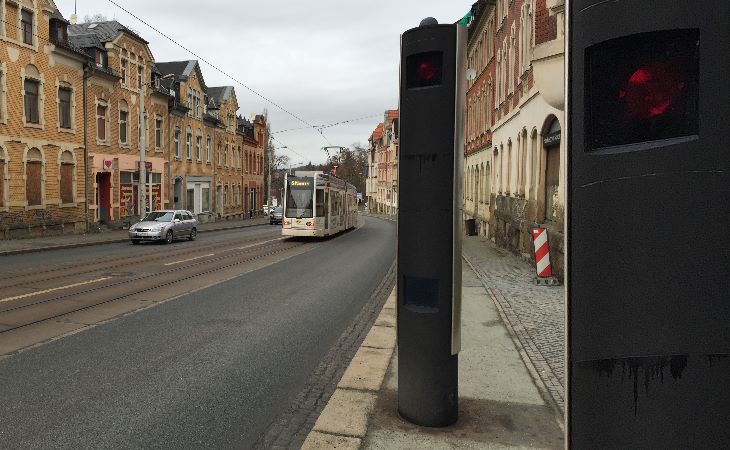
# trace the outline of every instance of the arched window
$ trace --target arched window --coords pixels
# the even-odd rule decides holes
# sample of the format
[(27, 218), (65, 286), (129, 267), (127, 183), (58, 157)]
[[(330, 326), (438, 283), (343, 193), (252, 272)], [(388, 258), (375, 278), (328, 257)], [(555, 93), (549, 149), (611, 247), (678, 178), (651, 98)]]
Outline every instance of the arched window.
[(521, 134), (521, 144), (520, 165), (521, 163), (520, 182), (519, 193), (524, 195), (526, 191), (526, 185), (530, 186), (527, 177), (528, 153), (527, 131), (524, 127)]
[(474, 172), (474, 201), (475, 203), (479, 203), (481, 199), (479, 197), (479, 167), (478, 165)]
[(209, 135), (206, 139), (206, 163), (210, 163), (211, 161), (211, 139)]
[(493, 156), (493, 165), (495, 173), (494, 180), (494, 184), (493, 188), (496, 193), (501, 193), (501, 181), (500, 179), (502, 170), (501, 168), (500, 153), (499, 148), (495, 146)]
[(530, 197), (535, 199), (536, 195), (536, 188), (539, 184), (539, 172), (540, 174), (539, 161), (538, 136), (537, 128), (533, 128), (531, 135), (530, 144), (530, 156), (532, 161), (531, 166), (530, 176), (531, 180)]
[(181, 159), (181, 150), (180, 145), (181, 135), (181, 131), (179, 127), (176, 127), (174, 131), (174, 155), (176, 159)]
[(512, 143), (511, 138), (508, 142), (508, 146), (506, 162), (507, 163), (506, 172), (507, 170), (505, 191), (508, 196), (511, 192), (512, 172)]
[(520, 159), (522, 146), (521, 133), (518, 132), (516, 139), (517, 148), (515, 156), (515, 160), (514, 165), (515, 169), (515, 173), (514, 173), (516, 185), (515, 184), (514, 194), (519, 196), (520, 190), (520, 185), (522, 184), (521, 175), (521, 167), (522, 162)]
[(59, 182), (60, 180), (59, 190), (62, 204), (70, 204), (75, 203), (74, 186), (75, 160), (72, 152), (66, 150), (61, 153), (60, 158), (60, 173)]
[[(558, 213), (557, 209), (560, 189), (559, 177), (560, 178), (560, 140), (552, 140), (549, 146), (545, 146), (545, 219), (549, 221), (558, 220)], [(557, 118), (553, 117), (547, 132), (547, 136), (560, 136), (561, 130), (560, 124)]]
[(186, 159), (188, 160), (192, 160), (192, 131), (188, 126), (186, 129)]
[(486, 201), (484, 194), (485, 189), (484, 186), (486, 186), (487, 182), (484, 176), (484, 163), (479, 164), (479, 176), (480, 174), (479, 183), (479, 203), (485, 203)]
[(33, 206), (42, 205), (43, 201), (42, 177), (43, 171), (43, 160), (41, 151), (35, 147), (28, 150), (26, 157), (26, 201), (28, 206)]
[(197, 132), (196, 141), (196, 158), (198, 162), (202, 162), (202, 138), (203, 140), (202, 130), (199, 128)]
[(4, 149), (0, 146), (0, 208), (4, 208), (6, 205), (6, 190), (7, 180), (6, 182), (7, 174), (7, 165), (5, 153)]
[(489, 203), (491, 200), (491, 185), (490, 181), (491, 173), (491, 166), (488, 161), (485, 168), (484, 182), (485, 198), (485, 203)]

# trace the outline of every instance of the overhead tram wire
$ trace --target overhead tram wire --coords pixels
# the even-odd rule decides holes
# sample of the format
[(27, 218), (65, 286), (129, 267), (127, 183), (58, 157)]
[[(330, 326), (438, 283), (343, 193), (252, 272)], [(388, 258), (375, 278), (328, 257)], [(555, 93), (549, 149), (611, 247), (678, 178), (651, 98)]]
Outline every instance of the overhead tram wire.
[(317, 127), (308, 122), (267, 97), (263, 95), (239, 80), (221, 69), (209, 61), (183, 45), (174, 39), (153, 26), (138, 16), (122, 6), (113, 0), (106, 0), (162, 36), (208, 65), (222, 74), (235, 82), (256, 96), (264, 100), (275, 107), (311, 128), (319, 132), (323, 139), (330, 145), (332, 144), (326, 137), (321, 130), (317, 130)]
[[(300, 157), (309, 161), (311, 158), (305, 156), (288, 146), (282, 142), (271, 133), (270, 135), (272, 139), (279, 143), (283, 147)], [(50, 40), (50, 36), (42, 36), (36, 33), (30, 33), (34, 36), (40, 41), (51, 44), (56, 45), (55, 43)], [(22, 29), (18, 25), (5, 20), (0, 20), (3, 24), (9, 25), (18, 29)], [(301, 129), (315, 128), (313, 127), (302, 127)]]
[[(373, 114), (375, 115), (366, 116), (332, 123), (324, 125), (314, 126), (318, 129), (323, 129), (357, 121), (373, 118), (381, 116), (381, 114)], [(297, 131), (302, 130), (309, 129), (309, 127), (300, 127), (296, 128), (291, 128), (272, 132), (272, 134), (285, 133), (283, 132)]]
[(280, 144), (280, 148), (284, 147), (288, 150), (300, 157), (305, 159), (310, 160), (311, 158), (305, 156), (288, 146), (277, 138), (272, 135), (271, 134), (271, 138)]

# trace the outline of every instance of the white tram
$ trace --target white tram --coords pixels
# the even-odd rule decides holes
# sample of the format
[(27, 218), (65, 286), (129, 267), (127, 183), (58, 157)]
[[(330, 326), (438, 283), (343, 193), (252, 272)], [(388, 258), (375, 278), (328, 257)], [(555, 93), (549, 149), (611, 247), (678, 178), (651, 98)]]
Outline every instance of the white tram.
[(282, 231), (283, 236), (313, 236), (320, 237), (332, 235), (356, 226), (358, 218), (356, 191), (355, 186), (331, 175), (316, 171), (296, 171), (294, 175), (285, 174)]

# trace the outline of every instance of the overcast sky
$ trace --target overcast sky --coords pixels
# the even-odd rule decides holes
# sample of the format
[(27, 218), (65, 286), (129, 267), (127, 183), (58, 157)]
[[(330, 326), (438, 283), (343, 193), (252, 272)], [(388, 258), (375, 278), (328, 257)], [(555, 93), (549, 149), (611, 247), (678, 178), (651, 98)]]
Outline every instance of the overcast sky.
[[(120, 5), (251, 88), (314, 126), (369, 116), (377, 116), (322, 130), (329, 142), (312, 129), (285, 132), (281, 130), (307, 126), (201, 61), (203, 75), (208, 86), (234, 85), (243, 116), (267, 109), (274, 136), (290, 149), (280, 150), (291, 157), (292, 163), (325, 162), (323, 145), (348, 146), (358, 141), (364, 145), (385, 110), (397, 108), (400, 33), (419, 24), (424, 17), (433, 16), (441, 23), (454, 23), (466, 14), (473, 1), (455, 0), (382, 0), (348, 1), (339, 0), (191, 1), (114, 0)], [(148, 41), (156, 62), (198, 59), (106, 0), (76, 0), (79, 22), (87, 15), (100, 13), (137, 31)], [(74, 10), (74, 0), (55, 0), (64, 17), (69, 18)]]

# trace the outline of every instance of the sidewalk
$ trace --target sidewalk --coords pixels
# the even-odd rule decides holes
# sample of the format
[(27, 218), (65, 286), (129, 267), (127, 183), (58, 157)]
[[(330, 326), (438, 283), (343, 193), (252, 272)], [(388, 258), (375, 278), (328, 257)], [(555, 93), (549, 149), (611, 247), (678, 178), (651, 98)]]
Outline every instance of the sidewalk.
[[(0, 256), (24, 253), (86, 246), (128, 241), (128, 230), (107, 230), (96, 233), (82, 234), (70, 234), (58, 236), (52, 236), (33, 238), (5, 240), (0, 240)], [(259, 217), (260, 218), (201, 223), (197, 227), (199, 233), (266, 224), (270, 223), (268, 217)]]
[(474, 236), (463, 236), (462, 252), (465, 262), (474, 270), (496, 304), (504, 322), (517, 339), (523, 359), (530, 370), (536, 370), (539, 377), (538, 386), (549, 391), (549, 398), (560, 411), (564, 413), (565, 341), (564, 298), (565, 294), (564, 286), (538, 286), (534, 284), (535, 269), (518, 257), (502, 249), (498, 248), (490, 241)]
[[(545, 291), (534, 291), (525, 263), (502, 252), (475, 238), (465, 237), (464, 256), (472, 259), (478, 274), (466, 260), (463, 265), (462, 332), (462, 350), (459, 355), (459, 420), (454, 426), (443, 428), (426, 428), (413, 425), (400, 418), (397, 412), (397, 353), (395, 349), (395, 292), (391, 295), (375, 325), (348, 367), (337, 388), (303, 445), (302, 449), (336, 448), (340, 449), (483, 448), (534, 448), (559, 449), (564, 447), (560, 415), (533, 369), (526, 353), (508, 321), (513, 320), (501, 312), (501, 299), (511, 298), (512, 292), (521, 293), (520, 299), (536, 296), (541, 299)], [(484, 269), (492, 272), (488, 278), (483, 274)]]

